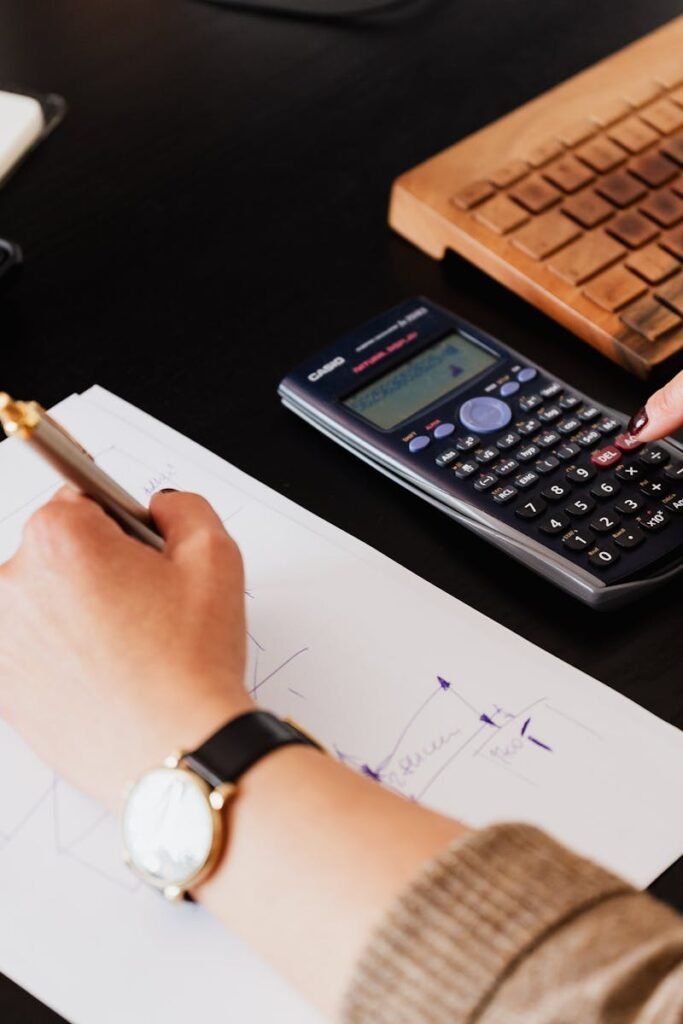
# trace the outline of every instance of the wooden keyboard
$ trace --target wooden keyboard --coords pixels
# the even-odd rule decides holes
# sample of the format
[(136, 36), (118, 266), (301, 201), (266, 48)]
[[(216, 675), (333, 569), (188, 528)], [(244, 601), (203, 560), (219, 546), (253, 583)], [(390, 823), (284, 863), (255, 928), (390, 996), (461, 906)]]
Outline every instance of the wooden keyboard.
[(656, 367), (683, 355), (683, 16), (472, 135), (400, 177), (393, 186), (389, 222), (400, 233), (437, 259), (453, 249), (534, 304), (625, 368), (645, 378)]

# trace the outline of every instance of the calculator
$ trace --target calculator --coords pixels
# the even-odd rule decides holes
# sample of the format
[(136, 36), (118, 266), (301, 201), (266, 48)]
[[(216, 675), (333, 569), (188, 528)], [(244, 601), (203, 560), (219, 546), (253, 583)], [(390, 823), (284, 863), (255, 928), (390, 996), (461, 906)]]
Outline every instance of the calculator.
[(407, 301), (348, 334), (286, 376), (278, 388), (283, 404), (347, 450), (593, 608), (614, 607), (648, 592), (683, 571), (683, 447), (673, 440), (644, 445), (625, 432), (626, 417), (579, 392), (477, 327), (422, 298)]

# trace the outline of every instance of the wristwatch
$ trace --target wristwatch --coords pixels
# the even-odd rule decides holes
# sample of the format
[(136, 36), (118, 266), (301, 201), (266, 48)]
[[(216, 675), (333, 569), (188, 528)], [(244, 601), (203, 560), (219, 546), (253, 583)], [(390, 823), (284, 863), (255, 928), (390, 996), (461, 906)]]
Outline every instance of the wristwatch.
[(303, 744), (322, 750), (321, 746), (299, 727), (268, 712), (256, 711), (245, 713), (230, 721), (192, 753), (179, 752), (168, 757), (161, 766), (145, 773), (129, 791), (123, 812), (124, 859), (136, 874), (173, 901), (185, 898), (191, 888), (209, 876), (220, 858), (225, 842), (225, 829), (222, 811), (226, 802), (233, 794), (242, 775), (265, 756), (286, 745)]

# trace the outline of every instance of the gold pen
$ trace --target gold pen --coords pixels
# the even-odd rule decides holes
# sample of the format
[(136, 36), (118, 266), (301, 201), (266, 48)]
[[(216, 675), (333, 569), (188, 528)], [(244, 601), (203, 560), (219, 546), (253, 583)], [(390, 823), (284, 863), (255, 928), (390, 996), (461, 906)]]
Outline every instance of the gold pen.
[(163, 541), (156, 529), (149, 510), (129, 494), (100, 468), (81, 445), (36, 402), (15, 401), (6, 393), (0, 391), (0, 422), (7, 436), (21, 438), (72, 486), (96, 502), (129, 533), (157, 550), (163, 550)]

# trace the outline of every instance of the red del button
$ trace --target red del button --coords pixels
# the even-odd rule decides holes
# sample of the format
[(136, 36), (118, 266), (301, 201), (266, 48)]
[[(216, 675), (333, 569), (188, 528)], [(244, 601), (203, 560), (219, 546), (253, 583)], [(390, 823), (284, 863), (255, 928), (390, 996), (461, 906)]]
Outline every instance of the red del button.
[(600, 468), (607, 468), (618, 462), (621, 458), (621, 452), (615, 447), (610, 445), (592, 454), (591, 459), (592, 464)]

